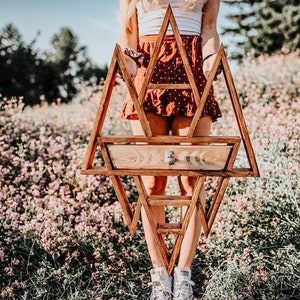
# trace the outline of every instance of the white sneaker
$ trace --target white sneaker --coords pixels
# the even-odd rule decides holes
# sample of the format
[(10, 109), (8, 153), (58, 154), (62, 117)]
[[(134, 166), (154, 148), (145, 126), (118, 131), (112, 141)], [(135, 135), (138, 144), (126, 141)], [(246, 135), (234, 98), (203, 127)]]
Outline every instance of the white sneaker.
[(152, 286), (152, 292), (150, 296), (149, 300), (171, 300), (172, 298), (172, 277), (167, 275), (168, 274), (165, 267), (161, 267), (159, 268), (155, 268), (150, 271), (151, 278), (152, 282), (148, 284), (150, 285), (148, 286)]
[(188, 268), (182, 268), (176, 267), (174, 271), (174, 283), (173, 292), (174, 296), (173, 300), (190, 300), (194, 299), (193, 292), (193, 287), (195, 284), (191, 279), (191, 270)]

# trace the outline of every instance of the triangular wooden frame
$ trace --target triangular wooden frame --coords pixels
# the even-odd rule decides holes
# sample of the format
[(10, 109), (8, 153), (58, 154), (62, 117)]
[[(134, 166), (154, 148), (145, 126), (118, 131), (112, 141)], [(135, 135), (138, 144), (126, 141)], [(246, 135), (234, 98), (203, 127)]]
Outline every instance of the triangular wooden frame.
[[(187, 58), (173, 13), (169, 5), (166, 12), (153, 55), (149, 63), (141, 91), (138, 93), (124, 63), (122, 50), (119, 45), (116, 45), (108, 72), (82, 167), (82, 174), (91, 175), (106, 175), (110, 177), (123, 211), (125, 220), (132, 235), (135, 233), (141, 209), (143, 207), (151, 225), (157, 243), (169, 273), (171, 273), (179, 253), (184, 236), (192, 214), (197, 204), (199, 217), (201, 221), (204, 234), (208, 237), (228, 184), (231, 177), (257, 177), (259, 173), (254, 153), (237, 94), (224, 49), (222, 44), (217, 54), (213, 68), (201, 98), (195, 82), (192, 71)], [(167, 144), (171, 145), (183, 143), (190, 143), (199, 149), (200, 145), (207, 144), (211, 145), (209, 149), (217, 154), (223, 151), (217, 146), (226, 144), (229, 151), (226, 155), (223, 168), (209, 169), (199, 163), (199, 169), (182, 168), (182, 165), (164, 166), (159, 162), (155, 168), (140, 167), (129, 162), (128, 167), (118, 167), (119, 156), (112, 151), (115, 145), (121, 144), (124, 149), (131, 149), (131, 144), (136, 147), (137, 143), (150, 144)], [(142, 108), (142, 103), (148, 88), (191, 89), (196, 100), (197, 108), (187, 136), (176, 137), (168, 136), (153, 136), (145, 114)], [(194, 137), (195, 128), (203, 110), (205, 103), (219, 67), (222, 70), (241, 137)], [(107, 136), (102, 136), (101, 132), (114, 87), (118, 71), (121, 72), (127, 88), (135, 106), (145, 136), (127, 136), (123, 137)], [(169, 25), (172, 27), (189, 81), (187, 84), (156, 84), (150, 83), (161, 45)], [(174, 176), (185, 175), (198, 177), (192, 197), (174, 196), (159, 196), (147, 195), (141, 176), (146, 175), (154, 176), (158, 174), (166, 176)], [(187, 211), (181, 224), (156, 224), (155, 219), (150, 209), (150, 205), (158, 205), (188, 206)], [(207, 213), (203, 207), (197, 203), (206, 176), (213, 176), (219, 178), (217, 190)], [(121, 178), (127, 175), (133, 176), (139, 195), (134, 211), (127, 197)], [(240, 141), (243, 142), (250, 168), (233, 168), (234, 162), (239, 149)], [(176, 241), (172, 250), (168, 251), (162, 237), (166, 233), (171, 233), (177, 235)], [(100, 148), (106, 167), (93, 167), (96, 150)], [(145, 152), (150, 151), (150, 146), (144, 146)], [(162, 152), (158, 152), (156, 158), (159, 158)]]

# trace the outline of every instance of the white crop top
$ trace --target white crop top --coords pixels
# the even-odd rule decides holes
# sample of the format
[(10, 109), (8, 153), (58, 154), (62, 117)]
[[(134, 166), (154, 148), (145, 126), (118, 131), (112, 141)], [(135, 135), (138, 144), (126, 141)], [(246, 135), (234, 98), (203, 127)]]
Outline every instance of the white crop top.
[[(143, 7), (142, 1), (139, 1), (136, 6), (138, 14), (139, 36), (148, 35), (158, 34), (160, 30), (168, 5), (170, 4), (178, 27), (179, 31), (181, 35), (200, 35), (201, 33), (202, 14), (203, 4), (205, 1), (201, 0), (199, 5), (192, 10), (187, 9), (183, 9), (180, 5), (179, 0), (164, 0), (160, 7), (150, 10), (146, 11)], [(170, 24), (167, 31), (167, 34), (173, 34)]]

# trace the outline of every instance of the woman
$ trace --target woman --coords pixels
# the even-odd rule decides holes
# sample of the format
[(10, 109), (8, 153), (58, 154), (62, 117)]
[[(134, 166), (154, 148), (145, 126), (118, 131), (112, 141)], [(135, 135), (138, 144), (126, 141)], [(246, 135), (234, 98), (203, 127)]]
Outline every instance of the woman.
[[(123, 49), (126, 66), (135, 83), (138, 92), (141, 88), (144, 76), (155, 46), (155, 42), (160, 29), (167, 8), (170, 3), (192, 69), (197, 86), (201, 95), (219, 47), (219, 36), (216, 29), (216, 22), (220, 4), (220, 0), (119, 0), (122, 20), (122, 31), (120, 44)], [(161, 254), (157, 247), (150, 225), (144, 211), (142, 211), (142, 218), (145, 236), (153, 268), (150, 272), (152, 281), (150, 285), (152, 286), (151, 300), (188, 299), (193, 299), (193, 283), (191, 279), (191, 266), (199, 239), (201, 222), (195, 209), (182, 244), (177, 267), (174, 270), (173, 278), (167, 274)], [(159, 89), (147, 91), (143, 105), (153, 135), (168, 135), (170, 131), (174, 135), (187, 135), (196, 106), (191, 90), (166, 90)], [(151, 82), (156, 83), (184, 83), (188, 82), (172, 30), (168, 29)], [(209, 136), (211, 125), (221, 114), (219, 107), (211, 91), (201, 117), (198, 122), (195, 132), (195, 136)], [(143, 131), (131, 99), (127, 99), (121, 111), (121, 117), (131, 120), (133, 135), (143, 135)], [(143, 176), (143, 181), (149, 195), (162, 195), (165, 190), (167, 178), (162, 176)], [(195, 177), (180, 176), (178, 180), (181, 194), (188, 196), (192, 194), (195, 181)], [(164, 207), (157, 206), (152, 208), (157, 223), (165, 223)], [(203, 189), (200, 198), (201, 203), (205, 203), (205, 194)]]

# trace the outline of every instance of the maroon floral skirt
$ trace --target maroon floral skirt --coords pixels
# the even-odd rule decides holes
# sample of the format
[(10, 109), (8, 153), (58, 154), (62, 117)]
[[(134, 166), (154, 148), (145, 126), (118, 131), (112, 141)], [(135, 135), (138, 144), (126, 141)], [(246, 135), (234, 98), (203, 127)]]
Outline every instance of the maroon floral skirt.
[[(163, 117), (186, 116), (188, 117), (193, 116), (197, 107), (195, 99), (191, 89), (184, 90), (168, 89), (148, 89), (143, 103), (143, 108), (145, 112), (151, 112), (162, 116)], [(156, 65), (152, 76), (151, 83), (169, 83), (176, 84), (189, 83), (177, 44), (174, 36), (166, 36), (161, 47)], [(206, 83), (206, 79), (203, 73), (202, 64), (201, 36), (182, 36), (183, 46), (186, 51), (194, 77), (197, 86), (201, 97)], [(145, 58), (143, 64), (138, 70), (135, 80), (135, 86), (138, 93), (140, 92), (148, 65), (156, 44), (157, 35), (151, 36), (144, 36), (140, 38), (138, 51), (143, 53)], [(219, 106), (213, 94), (213, 89), (211, 89), (201, 116), (211, 115), (213, 121), (222, 116)], [(138, 119), (136, 111), (130, 96), (128, 96), (122, 108), (120, 116), (127, 119)]]

